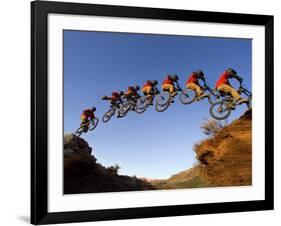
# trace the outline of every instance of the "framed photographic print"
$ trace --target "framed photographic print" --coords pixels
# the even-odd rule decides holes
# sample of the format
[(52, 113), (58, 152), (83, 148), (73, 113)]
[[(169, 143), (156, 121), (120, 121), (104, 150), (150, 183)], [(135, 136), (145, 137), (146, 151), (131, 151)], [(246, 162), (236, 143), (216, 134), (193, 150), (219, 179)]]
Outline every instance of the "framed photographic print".
[(171, 216), (246, 211), (273, 210), (273, 16), (181, 10), (70, 3), (36, 1), (31, 3), (31, 97), (31, 224), (43, 224)]

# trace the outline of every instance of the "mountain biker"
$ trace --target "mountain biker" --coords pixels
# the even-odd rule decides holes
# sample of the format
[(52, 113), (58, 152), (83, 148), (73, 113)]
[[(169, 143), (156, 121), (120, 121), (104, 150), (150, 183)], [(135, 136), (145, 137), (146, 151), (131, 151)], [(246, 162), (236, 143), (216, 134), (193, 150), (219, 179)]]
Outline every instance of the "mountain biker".
[(156, 92), (156, 87), (158, 84), (159, 83), (155, 80), (151, 81), (153, 80), (147, 80), (143, 87), (142, 86), (142, 91), (143, 93), (149, 101), (149, 103), (151, 106), (153, 101), (152, 94), (153, 96)]
[(138, 85), (133, 86), (135, 87), (131, 86), (128, 86), (128, 88), (126, 92), (125, 91), (124, 95), (127, 99), (128, 100), (135, 100), (138, 96), (139, 98), (138, 90), (139, 92), (140, 88)]
[(179, 79), (177, 75), (172, 75), (168, 74), (166, 78), (162, 83), (162, 90), (165, 91), (169, 91), (171, 95), (171, 96), (175, 96), (177, 93), (177, 91), (175, 87), (175, 84), (178, 80)]
[[(107, 96), (102, 97), (103, 100), (109, 100), (111, 105), (110, 108), (116, 107), (118, 110), (120, 106), (120, 103), (122, 103), (122, 96), (124, 95), (123, 91), (119, 91), (121, 92), (112, 92), (111, 97)], [(117, 111), (117, 117), (120, 117), (119, 111)]]
[(203, 71), (199, 70), (199, 71), (192, 72), (189, 76), (189, 77), (186, 83), (186, 88), (194, 90), (196, 92), (196, 96), (201, 98), (207, 96), (207, 94), (204, 94), (204, 91), (202, 87), (199, 82), (199, 80), (202, 80), (204, 83), (205, 86), (205, 77)]
[(235, 88), (233, 88), (229, 82), (229, 78), (230, 79), (234, 78), (240, 82), (240, 84), (242, 83), (243, 79), (239, 76), (238, 76), (236, 71), (234, 69), (230, 68), (228, 68), (222, 73), (216, 83), (216, 90), (217, 90), (226, 94), (230, 94), (234, 99), (237, 105), (238, 104), (239, 104), (247, 102), (247, 99), (242, 98)]
[(96, 117), (95, 116), (94, 112), (96, 111), (96, 107), (92, 107), (91, 109), (87, 109), (83, 110), (83, 111), (80, 117), (81, 121), (80, 126), (85, 126), (88, 131), (88, 129), (90, 120), (92, 120)]

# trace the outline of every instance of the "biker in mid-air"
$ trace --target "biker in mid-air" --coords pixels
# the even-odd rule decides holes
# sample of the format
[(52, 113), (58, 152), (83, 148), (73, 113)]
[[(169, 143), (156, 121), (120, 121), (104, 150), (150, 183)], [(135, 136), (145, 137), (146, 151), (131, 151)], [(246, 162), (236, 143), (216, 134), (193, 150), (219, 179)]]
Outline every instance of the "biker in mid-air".
[(88, 130), (90, 124), (90, 121), (94, 119), (95, 117), (95, 116), (94, 112), (96, 111), (96, 107), (92, 107), (91, 109), (87, 109), (83, 110), (83, 111), (80, 117), (81, 120), (80, 127), (85, 127), (85, 131), (89, 131)]
[(157, 91), (155, 90), (157, 90), (156, 85), (157, 87), (158, 83), (156, 80), (147, 80), (143, 87), (142, 86), (142, 91), (145, 96), (149, 102), (149, 105), (153, 105), (153, 95), (155, 95)]
[(177, 90), (175, 86), (175, 83), (177, 83), (179, 79), (177, 75), (172, 75), (168, 74), (166, 78), (162, 83), (162, 90), (164, 91), (168, 91), (171, 95), (173, 97), (177, 95)]
[[(112, 92), (111, 96), (110, 97), (108, 96), (103, 96), (102, 100), (109, 100), (111, 105), (110, 108), (112, 108), (116, 107), (118, 109), (120, 108), (120, 104), (122, 103), (122, 96), (124, 95), (123, 91), (119, 91), (121, 92)], [(119, 110), (118, 112), (117, 110), (117, 118), (121, 117), (120, 116)]]
[(138, 93), (138, 92), (140, 88), (138, 85), (134, 85), (136, 86), (128, 86), (128, 88), (126, 92), (125, 90), (124, 97), (126, 98), (127, 102), (128, 103), (124, 104), (124, 108), (121, 109), (123, 113), (124, 112), (128, 112), (128, 110), (130, 110), (135, 111), (135, 107), (138, 99), (140, 96)]
[(240, 82), (240, 84), (242, 83), (243, 79), (239, 76), (238, 76), (236, 71), (234, 69), (230, 68), (228, 68), (221, 74), (217, 82), (216, 83), (216, 87), (215, 85), (216, 90), (225, 94), (230, 94), (234, 99), (234, 104), (239, 104), (246, 103), (248, 100), (241, 97), (237, 90), (233, 88), (229, 82), (229, 78), (230, 79), (234, 78)]
[(208, 95), (204, 93), (204, 89), (202, 87), (199, 82), (199, 80), (202, 80), (205, 86), (206, 84), (205, 77), (203, 71), (199, 70), (199, 71), (192, 72), (189, 76), (188, 80), (186, 82), (186, 88), (193, 90), (196, 92), (196, 97), (203, 98), (207, 96), (209, 96)]
[(128, 88), (126, 92), (125, 90), (124, 97), (128, 100), (134, 100), (139, 97), (138, 90), (139, 92), (140, 87), (137, 85), (133, 86), (128, 86)]

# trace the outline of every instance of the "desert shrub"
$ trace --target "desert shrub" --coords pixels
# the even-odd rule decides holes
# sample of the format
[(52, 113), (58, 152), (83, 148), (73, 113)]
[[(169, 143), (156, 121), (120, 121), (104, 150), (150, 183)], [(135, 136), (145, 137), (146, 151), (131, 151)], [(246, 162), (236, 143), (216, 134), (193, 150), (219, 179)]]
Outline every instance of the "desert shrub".
[(73, 135), (71, 134), (64, 134), (64, 144), (67, 144), (71, 142), (73, 138)]
[(203, 124), (202, 124), (200, 128), (203, 130), (203, 133), (209, 136), (214, 136), (219, 133), (224, 126), (225, 126), (226, 122), (224, 123), (220, 121), (216, 120), (209, 120), (211, 119), (207, 120), (207, 118)]
[(121, 167), (117, 164), (115, 164), (112, 166), (107, 167), (107, 169), (106, 170), (110, 173), (116, 175), (117, 175)]

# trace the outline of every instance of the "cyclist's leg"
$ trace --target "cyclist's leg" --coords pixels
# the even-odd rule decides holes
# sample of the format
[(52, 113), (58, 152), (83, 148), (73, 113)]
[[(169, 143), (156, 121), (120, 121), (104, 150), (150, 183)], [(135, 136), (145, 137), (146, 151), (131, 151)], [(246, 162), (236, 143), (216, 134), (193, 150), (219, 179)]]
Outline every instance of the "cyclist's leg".
[(196, 92), (196, 96), (198, 97), (203, 94), (203, 91), (200, 86), (194, 83), (188, 83), (186, 87), (186, 88), (194, 90)]
[(143, 92), (146, 98), (150, 103), (152, 99), (152, 93), (153, 95), (152, 90), (152, 88), (150, 87), (145, 87), (144, 89), (143, 87)]
[(231, 94), (234, 98), (236, 102), (236, 104), (239, 104), (247, 102), (247, 99), (242, 98), (241, 95), (236, 91), (238, 90), (236, 90), (232, 87), (230, 85), (230, 92)]
[(173, 98), (176, 94), (177, 93), (175, 88), (174, 85), (169, 84), (169, 91), (172, 97), (173, 95)]
[(82, 122), (81, 122), (80, 126), (83, 128), (84, 132), (87, 132), (88, 131), (90, 122), (88, 118), (86, 116)]
[(218, 90), (224, 92), (222, 93), (230, 94), (236, 101), (240, 99), (241, 97), (237, 91), (232, 87), (231, 86), (226, 84), (223, 84), (221, 85), (217, 88)]
[(81, 121), (80, 125), (83, 123), (86, 118), (86, 116), (82, 114), (80, 117), (80, 121)]
[(148, 87), (147, 93), (148, 91), (147, 99), (149, 100), (149, 104), (152, 105), (153, 101), (153, 88), (152, 87)]
[(166, 91), (170, 92), (170, 89), (169, 84), (163, 84), (162, 87), (162, 91)]
[(80, 118), (81, 122), (80, 125), (80, 127), (82, 127), (86, 126), (88, 120), (86, 115), (82, 114)]
[[(163, 84), (162, 86), (162, 90), (170, 93), (171, 97), (173, 95), (172, 91), (174, 91), (174, 86), (170, 84)], [(170, 100), (172, 102), (174, 102), (172, 97)]]

